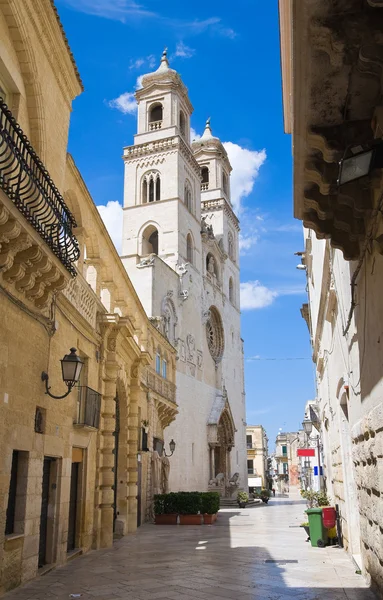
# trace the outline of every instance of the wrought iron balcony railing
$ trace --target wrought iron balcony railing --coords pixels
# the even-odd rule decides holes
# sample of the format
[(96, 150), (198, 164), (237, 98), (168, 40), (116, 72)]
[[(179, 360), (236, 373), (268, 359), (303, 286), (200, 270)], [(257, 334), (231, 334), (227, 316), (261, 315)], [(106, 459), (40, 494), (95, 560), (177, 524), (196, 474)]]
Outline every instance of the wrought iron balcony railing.
[(78, 259), (80, 252), (77, 240), (71, 230), (76, 227), (76, 222), (65, 202), (33, 148), (7, 106), (0, 96), (0, 187), (39, 234), (56, 256), (72, 275), (76, 277), (76, 271), (73, 263)]
[(78, 386), (77, 411), (75, 425), (86, 426), (98, 429), (100, 420), (101, 400), (101, 394), (92, 389), (87, 386)]

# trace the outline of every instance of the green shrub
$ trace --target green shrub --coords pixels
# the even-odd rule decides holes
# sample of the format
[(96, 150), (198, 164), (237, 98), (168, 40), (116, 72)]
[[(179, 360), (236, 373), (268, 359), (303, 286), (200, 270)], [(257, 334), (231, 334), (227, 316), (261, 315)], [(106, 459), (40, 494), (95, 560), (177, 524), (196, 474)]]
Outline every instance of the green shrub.
[(239, 491), (237, 495), (237, 502), (240, 503), (247, 503), (249, 499), (247, 492), (243, 491)]
[(201, 513), (206, 514), (215, 514), (219, 511), (220, 505), (220, 497), (218, 492), (204, 492), (200, 494), (202, 503), (201, 508)]
[(308, 508), (313, 508), (317, 507), (328, 506), (331, 504), (330, 499), (327, 494), (323, 491), (316, 492), (311, 490), (301, 490), (301, 496), (306, 499)]
[(154, 496), (154, 511), (155, 515), (169, 514), (173, 514), (178, 513), (177, 500), (177, 493), (170, 493), (168, 494), (160, 494)]
[(178, 513), (184, 515), (188, 515), (201, 513), (202, 505), (201, 492), (179, 492), (175, 495), (177, 496), (176, 503)]
[(261, 498), (264, 497), (270, 498), (271, 496), (271, 490), (265, 488), (261, 490), (260, 495)]

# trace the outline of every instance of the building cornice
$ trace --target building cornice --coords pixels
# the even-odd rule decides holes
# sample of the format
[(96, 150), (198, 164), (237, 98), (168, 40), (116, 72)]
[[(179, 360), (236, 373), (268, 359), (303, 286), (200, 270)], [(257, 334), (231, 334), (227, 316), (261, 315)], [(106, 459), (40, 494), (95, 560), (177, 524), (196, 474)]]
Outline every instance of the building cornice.
[(164, 154), (162, 155), (179, 150), (186, 159), (190, 166), (194, 169), (195, 173), (200, 174), (200, 168), (194, 157), (191, 149), (179, 135), (173, 136), (151, 142), (124, 147), (123, 160), (126, 162), (133, 162), (144, 158), (149, 155)]
[(57, 11), (53, 0), (36, 0), (32, 3), (26, 2), (24, 6), (28, 19), (32, 24), (44, 50), (47, 59), (50, 64), (60, 88), (67, 100), (69, 91), (70, 101), (80, 94), (84, 88), (72, 53)]

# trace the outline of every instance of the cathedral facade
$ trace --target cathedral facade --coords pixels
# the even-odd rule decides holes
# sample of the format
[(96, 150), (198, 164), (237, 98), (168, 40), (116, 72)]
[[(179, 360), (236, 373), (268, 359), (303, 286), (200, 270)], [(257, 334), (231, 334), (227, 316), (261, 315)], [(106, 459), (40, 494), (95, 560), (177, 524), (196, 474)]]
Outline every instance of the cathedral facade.
[[(219, 488), (223, 495), (231, 495), (234, 488), (247, 488), (243, 346), (240, 332), (239, 223), (230, 202), (230, 177), (231, 167), (226, 151), (218, 138), (213, 136), (208, 119), (203, 136), (196, 141), (190, 140), (190, 117), (193, 110), (186, 88), (177, 72), (170, 68), (165, 51), (158, 70), (143, 77), (142, 86), (136, 93), (138, 105), (138, 126), (133, 145), (124, 149), (125, 176), (122, 261), (150, 319), (177, 350), (176, 368), (178, 416), (166, 431), (166, 447), (172, 438), (176, 443), (176, 450), (170, 460), (170, 491)], [(156, 371), (161, 376), (166, 377), (167, 361), (158, 349), (156, 359)], [(149, 434), (155, 450), (162, 454), (161, 441), (152, 437), (149, 424)]]

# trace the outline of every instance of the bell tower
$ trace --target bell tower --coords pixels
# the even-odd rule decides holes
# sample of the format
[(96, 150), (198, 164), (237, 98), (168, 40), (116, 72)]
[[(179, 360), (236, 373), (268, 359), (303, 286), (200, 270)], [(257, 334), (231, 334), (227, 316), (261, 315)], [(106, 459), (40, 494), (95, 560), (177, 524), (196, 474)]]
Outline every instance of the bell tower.
[(200, 242), (200, 227), (201, 211), (200, 170), (190, 145), (190, 117), (193, 110), (186, 88), (177, 72), (170, 68), (165, 49), (159, 67), (156, 71), (143, 77), (142, 86), (136, 93), (138, 108), (138, 124), (133, 146), (124, 149), (125, 176), (124, 188), (123, 244), (122, 259), (130, 275), (134, 281), (133, 271), (143, 258), (155, 254), (175, 270), (178, 264), (189, 262), (197, 264), (201, 253)]

